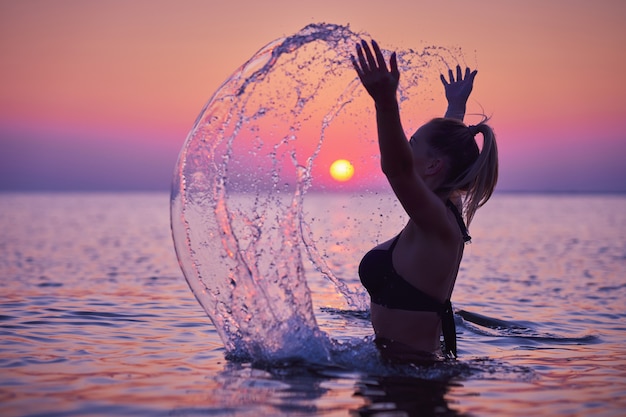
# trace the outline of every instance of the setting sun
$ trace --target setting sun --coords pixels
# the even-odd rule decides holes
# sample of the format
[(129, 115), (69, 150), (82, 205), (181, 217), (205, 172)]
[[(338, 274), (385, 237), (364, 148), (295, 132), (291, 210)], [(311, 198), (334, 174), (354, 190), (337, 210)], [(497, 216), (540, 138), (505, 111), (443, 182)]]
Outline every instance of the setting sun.
[(354, 168), (350, 161), (343, 159), (339, 159), (332, 163), (329, 170), (332, 177), (334, 179), (341, 182), (347, 181), (351, 179), (354, 173)]

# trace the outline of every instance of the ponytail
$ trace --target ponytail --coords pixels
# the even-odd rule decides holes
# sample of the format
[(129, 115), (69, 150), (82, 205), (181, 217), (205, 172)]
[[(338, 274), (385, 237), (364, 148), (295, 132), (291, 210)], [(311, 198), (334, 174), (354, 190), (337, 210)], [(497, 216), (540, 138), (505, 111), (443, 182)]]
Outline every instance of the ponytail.
[(494, 133), (491, 127), (486, 124), (487, 118), (477, 125), (468, 127), (470, 134), (474, 137), (477, 133), (481, 133), (483, 137), (483, 145), (477, 159), (455, 183), (459, 185), (459, 188), (465, 191), (465, 196), (463, 205), (466, 223), (470, 224), (478, 208), (482, 207), (489, 199), (493, 193), (498, 179), (498, 155), (497, 146)]
[[(427, 140), (430, 146), (437, 153), (446, 157), (449, 163), (446, 178), (438, 189), (439, 192), (456, 193), (463, 195), (463, 211), (466, 223), (470, 224), (478, 208), (482, 207), (490, 198), (496, 186), (498, 175), (498, 155), (495, 135), (490, 126), (486, 124), (489, 118), (484, 118), (479, 124), (467, 126), (458, 120), (447, 118), (437, 118), (428, 123), (433, 127)], [(479, 133), (483, 135), (483, 145), (480, 151), (474, 137)]]

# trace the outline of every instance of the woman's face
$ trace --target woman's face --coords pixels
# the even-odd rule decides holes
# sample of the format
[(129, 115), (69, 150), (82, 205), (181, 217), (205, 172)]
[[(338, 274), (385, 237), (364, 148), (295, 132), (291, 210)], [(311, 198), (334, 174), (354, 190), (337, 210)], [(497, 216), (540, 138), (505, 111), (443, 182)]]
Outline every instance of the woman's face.
[(412, 136), (409, 141), (413, 154), (415, 165), (418, 172), (423, 176), (427, 170), (427, 168), (434, 158), (433, 154), (426, 140), (430, 131), (428, 124), (426, 124), (418, 129)]

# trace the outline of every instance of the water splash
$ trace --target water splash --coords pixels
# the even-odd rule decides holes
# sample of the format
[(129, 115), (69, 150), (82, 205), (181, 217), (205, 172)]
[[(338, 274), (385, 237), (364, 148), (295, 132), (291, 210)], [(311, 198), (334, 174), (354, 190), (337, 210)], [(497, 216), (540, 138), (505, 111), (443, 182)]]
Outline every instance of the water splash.
[[(182, 148), (175, 172), (171, 198), (171, 217), (172, 231), (179, 263), (194, 294), (213, 322), (229, 354), (259, 361), (296, 357), (317, 361), (328, 360), (332, 342), (318, 327), (303, 264), (308, 262), (337, 288), (350, 308), (364, 310), (367, 305), (360, 289), (352, 288), (335, 275), (318, 246), (319, 242), (304, 216), (305, 196), (309, 190), (328, 191), (333, 188), (321, 180), (326, 158), (332, 157), (326, 143), (340, 143), (343, 149), (351, 148), (363, 174), (354, 183), (366, 192), (377, 187), (381, 179), (374, 176), (378, 165), (371, 101), (360, 86), (349, 60), (357, 42), (368, 35), (352, 32), (346, 25), (312, 24), (293, 35), (269, 43), (225, 81), (201, 111)], [(416, 104), (422, 110), (429, 107), (430, 96), (428, 77), (434, 79), (452, 63), (458, 62), (458, 51), (428, 46), (421, 51), (398, 51), (398, 61), (404, 77), (399, 95), (403, 111)]]

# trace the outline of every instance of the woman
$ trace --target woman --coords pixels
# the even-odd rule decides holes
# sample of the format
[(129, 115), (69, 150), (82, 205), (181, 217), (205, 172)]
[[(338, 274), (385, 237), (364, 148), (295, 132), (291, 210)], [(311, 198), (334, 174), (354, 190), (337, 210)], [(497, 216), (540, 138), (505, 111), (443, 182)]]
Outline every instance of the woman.
[[(469, 225), (475, 213), (490, 197), (496, 184), (498, 172), (497, 148), (493, 131), (484, 121), (475, 126), (466, 126), (462, 121), (467, 100), (471, 92), (476, 71), (466, 70), (464, 79), (458, 66), (456, 81), (451, 70), (449, 82), (442, 76), (448, 102), (446, 117), (435, 119), (420, 127), (408, 141), (402, 129), (396, 93), (400, 77), (395, 52), (391, 55), (388, 69), (380, 49), (374, 40), (371, 47), (363, 40), (357, 47), (357, 58), (352, 57), (352, 63), (363, 85), (375, 102), (382, 171), (386, 176), (396, 196), (409, 217), (408, 223), (396, 237), (381, 244), (365, 255), (359, 268), (361, 281), (371, 295), (371, 318), (376, 337), (376, 343), (383, 357), (414, 362), (432, 361), (441, 358), (440, 336), (443, 330), (446, 354), (456, 357), (456, 336), (450, 299), (463, 253), (464, 243), (470, 239), (461, 212)], [(475, 138), (479, 132), (484, 138), (480, 153)]]

